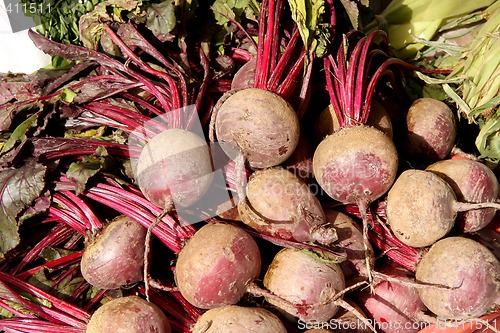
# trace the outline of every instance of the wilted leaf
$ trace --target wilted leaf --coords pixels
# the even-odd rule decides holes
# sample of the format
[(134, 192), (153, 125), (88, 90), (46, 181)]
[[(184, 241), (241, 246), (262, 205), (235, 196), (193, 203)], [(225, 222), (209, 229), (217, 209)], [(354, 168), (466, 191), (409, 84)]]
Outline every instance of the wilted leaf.
[(359, 10), (357, 6), (356, 1), (352, 0), (341, 0), (341, 2), (345, 9), (347, 13), (352, 25), (354, 29), (358, 29), (359, 14)]
[(288, 0), (292, 11), (292, 17), (297, 24), (303, 42), (306, 47), (311, 53), (314, 52), (318, 43), (316, 37), (321, 35), (321, 28), (320, 24), (322, 21), (322, 16), (325, 11), (325, 0)]
[(15, 169), (7, 169), (0, 171), (0, 179), (1, 197), (0, 201), (1, 205), (0, 210), (0, 245), (0, 257), (10, 250), (16, 247), (20, 241), (18, 230), (19, 227), (18, 216), (21, 212), (32, 204), (35, 199), (39, 197), (45, 185), (44, 180), (46, 167), (37, 163), (33, 160), (28, 160), (22, 167)]
[(241, 15), (245, 15), (247, 18), (256, 20), (259, 12), (259, 4), (254, 0), (217, 0), (212, 4), (212, 9), (214, 13), (214, 17), (219, 25), (225, 25), (231, 21), (227, 18), (230, 18), (240, 22)]
[(173, 1), (164, 1), (157, 4), (153, 4), (147, 9), (146, 14), (146, 27), (161, 41), (166, 41), (172, 38), (170, 34), (176, 25), (175, 7)]
[(99, 47), (99, 43), (105, 29), (103, 24), (109, 24), (113, 22), (125, 23), (126, 13), (132, 13), (139, 14), (141, 2), (133, 0), (109, 0), (98, 4), (97, 4), (92, 11), (82, 16), (79, 22), (79, 29), (82, 43), (86, 47), (93, 50), (97, 50)]
[(81, 286), (84, 281), (83, 277), (70, 275), (66, 276), (61, 280), (58, 280), (57, 283), (51, 278), (46, 268), (42, 268), (32, 275), (28, 281), (28, 282), (37, 287), (45, 291), (49, 292), (60, 299), (64, 300), (71, 296), (76, 289)]
[(18, 141), (23, 141), (27, 139), (26, 132), (31, 128), (37, 126), (38, 112), (28, 118), (19, 125), (17, 127), (12, 133), (9, 138), (2, 147), (0, 154), (3, 154), (13, 148)]
[(104, 147), (99, 147), (96, 151), (96, 155), (84, 156), (82, 161), (72, 162), (66, 173), (66, 176), (77, 184), (76, 192), (79, 194), (85, 190), (88, 180), (104, 168), (110, 163), (110, 159)]

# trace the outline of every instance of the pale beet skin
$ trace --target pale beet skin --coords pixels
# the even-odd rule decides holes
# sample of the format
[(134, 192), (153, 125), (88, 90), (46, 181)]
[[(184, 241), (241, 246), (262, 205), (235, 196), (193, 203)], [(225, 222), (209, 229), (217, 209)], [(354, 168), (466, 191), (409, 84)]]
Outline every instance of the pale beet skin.
[(325, 138), (318, 146), (314, 154), (313, 161), (314, 174), (318, 183), (330, 197), (343, 203), (350, 204), (358, 204), (362, 202), (372, 202), (387, 192), (395, 179), (398, 165), (398, 157), (396, 149), (392, 141), (379, 130), (361, 125), (352, 127), (346, 127)]
[(142, 281), (143, 277), (144, 253), (146, 233), (148, 231), (136, 221), (127, 216), (119, 216), (105, 226), (104, 230), (92, 241), (85, 246), (81, 261), (81, 271), (83, 276), (87, 282), (96, 287), (103, 289), (115, 289)]
[(410, 156), (432, 162), (446, 158), (450, 153), (455, 142), (456, 134), (456, 122), (452, 111), (446, 104), (438, 100), (430, 98), (421, 98), (414, 101), (408, 112), (406, 122), (407, 120), (408, 135), (406, 149)]
[(157, 306), (152, 303), (135, 296), (128, 296), (115, 299), (108, 302), (103, 305), (94, 312), (87, 326), (85, 333), (164, 333), (171, 333), (171, 328), (168, 319), (165, 315)]
[(416, 279), (421, 282), (450, 287), (456, 289), (447, 289), (425, 288), (419, 289), (420, 298), (430, 311), (442, 318), (458, 319), (479, 317), (499, 305), (500, 297), (500, 263), (488, 248), (473, 240), (463, 237), (449, 237), (436, 242), (423, 256), (416, 269)]
[(195, 306), (204, 309), (210, 309), (221, 306), (234, 304), (238, 302), (246, 292), (248, 284), (257, 278), (260, 272), (261, 260), (259, 249), (255, 241), (243, 229), (227, 224), (219, 223), (215, 224), (208, 224), (199, 229), (179, 253), (174, 273), (177, 287), (186, 300)]
[(454, 206), (456, 199), (454, 192), (448, 183), (432, 172), (417, 170), (405, 170), (396, 180), (388, 194), (386, 209), (387, 220), (395, 236), (407, 245), (415, 247), (423, 247), (431, 245), (441, 238), (448, 234), (453, 227), (457, 212)]
[(299, 122), (295, 111), (290, 104), (277, 94), (265, 90), (254, 88), (249, 88), (230, 92), (221, 98), (216, 106), (215, 130), (218, 141), (227, 154), (233, 157), (235, 150), (241, 150), (250, 166), (256, 168), (263, 168), (275, 166), (280, 164), (290, 157), (297, 145), (300, 134)]
[(238, 205), (240, 216), (243, 222), (252, 228), (262, 233), (288, 240), (293, 240), (301, 242), (317, 242), (323, 244), (329, 244), (335, 241), (337, 237), (334, 229), (326, 223), (323, 210), (319, 201), (306, 184), (292, 173), (282, 168), (270, 168), (254, 172), (247, 183), (247, 198)]
[(269, 267), (265, 275), (263, 283), (266, 288), (274, 294), (290, 303), (281, 302), (274, 299), (266, 299), (272, 304), (294, 316), (308, 322), (326, 321), (333, 317), (338, 310), (338, 306), (333, 300), (336, 294), (345, 288), (345, 281), (340, 267), (336, 264), (322, 261), (310, 252), (287, 248), (277, 253)]
[(269, 311), (263, 308), (238, 306), (234, 305), (228, 305), (209, 310), (199, 317), (196, 323), (192, 329), (192, 333), (238, 333), (247, 332), (270, 333), (287, 333), (286, 329), (278, 317)]
[(186, 207), (201, 199), (211, 185), (213, 178), (213, 168), (209, 149), (205, 140), (194, 133), (183, 129), (170, 129), (160, 133), (149, 140), (142, 150), (137, 163), (135, 174), (138, 184), (142, 192), (148, 200), (161, 207), (172, 201), (176, 207)]
[[(429, 166), (426, 170), (433, 172), (448, 182), (453, 189), (459, 201), (472, 202), (476, 203), (481, 202), (491, 202), (497, 200), (499, 188), (498, 181), (492, 170), (485, 165), (477, 161), (462, 159), (447, 160), (439, 161)], [(496, 213), (496, 209), (489, 209), (485, 208), (483, 209), (459, 212), (455, 224), (463, 232), (474, 232), (483, 228), (491, 222)]]

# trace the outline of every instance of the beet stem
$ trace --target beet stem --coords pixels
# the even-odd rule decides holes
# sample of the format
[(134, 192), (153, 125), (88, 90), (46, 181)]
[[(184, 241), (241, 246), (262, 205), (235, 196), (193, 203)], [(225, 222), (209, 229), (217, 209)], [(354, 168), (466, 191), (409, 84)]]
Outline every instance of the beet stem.
[(496, 210), (500, 210), (500, 203), (494, 202), (483, 202), (479, 203), (465, 202), (458, 202), (458, 201), (453, 204), (455, 212), (461, 212), (480, 209), (485, 209), (492, 208)]
[(103, 226), (102, 222), (99, 219), (86, 203), (83, 200), (73, 193), (69, 191), (62, 191), (60, 192), (70, 199), (74, 204), (75, 208), (83, 212), (85, 217), (89, 222), (91, 227), (91, 231), (94, 232), (102, 228)]
[(31, 276), (40, 270), (40, 269), (45, 268), (55, 269), (76, 263), (80, 261), (82, 255), (82, 251), (79, 251), (43, 264), (39, 266), (35, 267), (23, 272), (16, 275), (17, 278), (23, 280)]
[(147, 300), (149, 301), (150, 277), (150, 268), (152, 256), (152, 252), (151, 248), (152, 244), (152, 230), (160, 223), (163, 218), (173, 210), (174, 206), (173, 201), (170, 196), (167, 200), (166, 198), (165, 207), (160, 215), (158, 215), (148, 228), (145, 239), (144, 261), (143, 274), (143, 279), (145, 286), (145, 295)]
[(3, 272), (0, 272), (0, 280), (4, 281), (30, 293), (35, 296), (48, 301), (56, 308), (65, 312), (63, 316), (68, 317), (68, 321), (69, 319), (68, 315), (73, 317), (76, 319), (72, 321), (75, 327), (83, 326), (89, 320), (90, 316), (87, 312), (71, 304), (61, 300), (38, 288), (28, 283), (18, 279)]
[(135, 95), (125, 92), (121, 94), (124, 98), (128, 99), (140, 105), (154, 114), (159, 115), (163, 115), (164, 113), (165, 112), (161, 112), (158, 108), (141, 98)]
[(71, 227), (63, 223), (59, 223), (61, 224), (56, 225), (53, 229), (24, 256), (19, 264), (12, 270), (11, 274), (15, 275), (25, 267), (25, 266), (38, 257), (42, 250), (48, 246), (53, 246), (58, 244), (62, 242), (66, 239), (73, 235), (74, 231)]
[(56, 217), (62, 221), (64, 223), (71, 227), (79, 233), (84, 236), (86, 236), (86, 226), (77, 220), (72, 217), (66, 212), (51, 206), (50, 208), (49, 206), (49, 214)]
[[(172, 100), (172, 109), (177, 109), (181, 107), (180, 99), (178, 90), (175, 82), (171, 76), (165, 73), (159, 71), (152, 68), (146, 64), (137, 56), (133, 52), (116, 34), (106, 23), (104, 26), (107, 34), (109, 35), (115, 44), (119, 46), (122, 51), (142, 69), (148, 73), (155, 75), (163, 79), (168, 83)], [(164, 97), (162, 95), (159, 99), (164, 107), (167, 105), (165, 100), (161, 101)]]

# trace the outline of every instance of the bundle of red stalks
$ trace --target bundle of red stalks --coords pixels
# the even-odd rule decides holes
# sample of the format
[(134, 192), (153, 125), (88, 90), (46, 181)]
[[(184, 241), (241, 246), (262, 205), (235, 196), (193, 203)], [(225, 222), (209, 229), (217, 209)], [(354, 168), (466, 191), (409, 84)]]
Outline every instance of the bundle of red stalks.
[[(366, 35), (347, 26), (343, 7), (326, 0), (322, 17), (328, 42), (323, 53), (317, 53), (298, 21), (296, 9), (283, 0), (263, 0), (255, 16), (227, 17), (229, 29), (223, 51), (216, 52), (208, 40), (183, 26), (162, 41), (138, 21), (101, 23), (101, 49), (60, 44), (31, 31), (30, 38), (43, 52), (72, 61), (65, 69), (44, 70), (0, 84), (0, 111), (4, 138), (1, 151), (0, 333), (46, 333), (293, 332), (468, 332), (500, 332), (500, 268), (498, 242), (500, 231), (498, 180), (494, 172), (469, 149), (455, 112), (445, 102), (409, 92), (412, 87), (425, 84), (414, 75), (416, 71), (439, 77), (452, 69), (421, 68), (394, 57), (385, 32), (378, 30)], [(207, 8), (201, 5), (194, 18)]]

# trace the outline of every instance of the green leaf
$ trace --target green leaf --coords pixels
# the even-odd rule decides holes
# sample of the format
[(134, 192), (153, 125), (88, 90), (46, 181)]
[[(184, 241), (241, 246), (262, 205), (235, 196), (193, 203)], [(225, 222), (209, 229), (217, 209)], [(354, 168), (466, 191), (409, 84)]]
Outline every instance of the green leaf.
[(25, 209), (30, 206), (37, 197), (39, 197), (45, 185), (44, 180), (46, 171), (46, 167), (33, 160), (28, 160), (22, 167), (15, 169), (7, 169), (0, 171), (0, 201), (1, 205), (0, 210), (0, 245), (0, 258), (8, 251), (16, 247), (20, 241), (20, 237), (18, 231), (19, 226), (18, 215)]
[(60, 96), (60, 98), (63, 102), (68, 103), (72, 103), (74, 99), (78, 94), (76, 92), (69, 88), (65, 88), (61, 91)]
[(471, 111), (471, 110), (469, 106), (465, 102), (447, 83), (443, 84), (443, 86), (444, 91), (448, 94), (448, 95), (458, 106), (460, 111), (464, 113), (468, 118)]
[(477, 138), (475, 144), (481, 154), (480, 158), (488, 159), (490, 161), (497, 163), (500, 161), (500, 111), (497, 111), (494, 116), (483, 125)]
[[(4, 282), (0, 281), (0, 299), (14, 309), (21, 313), (32, 315), (35, 314), (18, 303), (14, 301), (16, 299), (11, 290)], [(0, 319), (9, 318), (15, 317), (15, 315), (9, 311), (4, 309), (5, 308), (0, 307)]]
[(9, 138), (5, 143), (0, 151), (0, 154), (3, 154), (12, 149), (18, 141), (23, 141), (27, 139), (26, 134), (30, 128), (36, 127), (38, 118), (38, 112), (29, 117), (20, 124), (16, 128), (12, 133)]
[(157, 4), (153, 4), (147, 9), (146, 14), (146, 27), (153, 32), (154, 35), (161, 40), (165, 40), (170, 34), (172, 32), (176, 25), (175, 7), (173, 1), (164, 1)]
[(224, 26), (231, 21), (228, 18), (228, 17), (240, 22), (240, 19), (243, 15), (250, 19), (254, 19), (254, 20), (258, 17), (259, 9), (259, 4), (254, 0), (215, 0), (211, 8), (214, 13), (214, 17), (218, 25)]
[(40, 254), (40, 257), (44, 258), (48, 262), (59, 259), (66, 256), (71, 254), (75, 252), (70, 250), (60, 248), (56, 248), (48, 246), (44, 248)]
[(302, 40), (306, 48), (310, 53), (314, 52), (318, 43), (315, 37), (320, 34), (321, 28), (322, 16), (325, 11), (325, 0), (289, 0), (293, 19), (297, 24)]
[(347, 13), (352, 25), (354, 29), (358, 29), (359, 23), (359, 10), (357, 6), (356, 1), (352, 0), (341, 0), (341, 2)]
[(101, 38), (105, 29), (103, 24), (118, 23), (126, 23), (125, 18), (129, 16), (140, 16), (142, 10), (141, 8), (142, 2), (133, 0), (109, 0), (98, 4), (97, 4), (92, 11), (82, 16), (79, 21), (79, 27), (80, 35), (83, 45), (88, 48), (94, 50), (98, 50)]
[(344, 262), (347, 258), (342, 258), (336, 257), (330, 253), (326, 252), (322, 252), (311, 250), (301, 250), (303, 253), (312, 258), (328, 265), (337, 264)]
[(474, 118), (478, 117), (484, 112), (488, 110), (491, 110), (495, 108), (499, 105), (500, 105), (500, 96), (498, 96), (483, 104), (475, 108), (471, 111), (470, 116)]
[(33, 285), (43, 290), (52, 294), (60, 299), (65, 300), (69, 298), (78, 287), (80, 287), (84, 279), (83, 277), (70, 275), (66, 276), (61, 280), (57, 280), (57, 282), (50, 278), (49, 271), (47, 268), (43, 267), (36, 272), (29, 278), (28, 282)]

